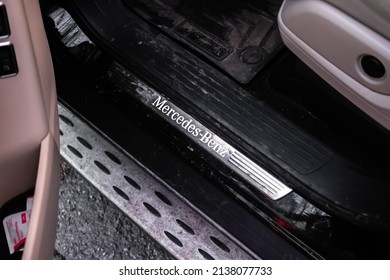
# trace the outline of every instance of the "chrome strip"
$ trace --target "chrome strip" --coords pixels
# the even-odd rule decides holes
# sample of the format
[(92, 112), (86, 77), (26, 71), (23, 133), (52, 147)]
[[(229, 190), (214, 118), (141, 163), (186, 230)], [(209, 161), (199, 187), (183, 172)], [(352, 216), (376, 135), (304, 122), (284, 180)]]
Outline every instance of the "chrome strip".
[(235, 152), (230, 156), (229, 161), (237, 167), (243, 172), (249, 176), (258, 183), (259, 188), (264, 192), (271, 198), (274, 200), (281, 198), (291, 192), (292, 190), (285, 185), (259, 166), (254, 163), (246, 157), (238, 152)]
[[(287, 186), (273, 175), (241, 153), (190, 115), (185, 112), (169, 100), (158, 93), (140, 80), (130, 82), (136, 88), (136, 92), (140, 97), (139, 99), (146, 105), (155, 111), (172, 124), (176, 126), (201, 147), (238, 174), (246, 181), (268, 196), (271, 200), (276, 200), (281, 198), (293, 191)], [(121, 72), (128, 77), (127, 70), (118, 64), (114, 64), (115, 69), (112, 71)], [(187, 148), (192, 151), (192, 147)]]

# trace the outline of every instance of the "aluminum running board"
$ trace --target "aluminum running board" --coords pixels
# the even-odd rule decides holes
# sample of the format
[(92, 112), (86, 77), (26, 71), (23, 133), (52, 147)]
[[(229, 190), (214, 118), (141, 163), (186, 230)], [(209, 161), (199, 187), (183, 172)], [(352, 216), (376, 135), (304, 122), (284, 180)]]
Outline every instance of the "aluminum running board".
[(258, 257), (223, 230), (198, 211), (183, 198), (128, 154), (105, 139), (102, 134), (97, 132), (70, 111), (60, 104), (59, 108), (61, 145), (61, 156), (104, 195), (125, 213), (129, 217), (176, 258), (183, 259), (258, 259)]

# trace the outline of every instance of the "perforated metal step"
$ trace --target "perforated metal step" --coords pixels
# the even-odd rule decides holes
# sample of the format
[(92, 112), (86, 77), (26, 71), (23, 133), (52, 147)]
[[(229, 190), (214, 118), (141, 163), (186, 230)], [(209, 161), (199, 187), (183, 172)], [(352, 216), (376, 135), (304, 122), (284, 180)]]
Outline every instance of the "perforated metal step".
[(128, 154), (105, 139), (102, 134), (97, 132), (63, 106), (59, 104), (61, 147), (61, 155), (67, 161), (102, 193), (117, 206), (137, 224), (178, 259), (248, 259), (259, 258), (244, 246), (198, 211), (154, 175)]

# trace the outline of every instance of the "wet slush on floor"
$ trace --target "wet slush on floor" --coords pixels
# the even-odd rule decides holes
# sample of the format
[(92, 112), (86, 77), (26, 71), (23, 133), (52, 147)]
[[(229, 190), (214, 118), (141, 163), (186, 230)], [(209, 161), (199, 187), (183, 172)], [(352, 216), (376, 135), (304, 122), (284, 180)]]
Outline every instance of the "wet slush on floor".
[(63, 160), (61, 163), (61, 178), (57, 232), (55, 259), (69, 259), (73, 260), (94, 259), (101, 259), (110, 260), (121, 259), (138, 260), (173, 259), (173, 257), (136, 225), (114, 205), (110, 202), (79, 174)]

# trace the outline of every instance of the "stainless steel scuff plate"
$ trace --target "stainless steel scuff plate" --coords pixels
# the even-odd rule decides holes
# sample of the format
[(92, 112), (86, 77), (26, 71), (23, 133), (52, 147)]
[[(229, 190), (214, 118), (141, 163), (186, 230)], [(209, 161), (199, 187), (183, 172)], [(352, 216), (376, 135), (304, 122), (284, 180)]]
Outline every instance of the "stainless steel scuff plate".
[(106, 196), (127, 215), (174, 256), (179, 259), (249, 259), (258, 258), (227, 233), (201, 215), (177, 194), (170, 190), (168, 186), (159, 180), (148, 170), (130, 156), (112, 144), (63, 106), (59, 104), (61, 144), (61, 155), (67, 161), (102, 193)]

